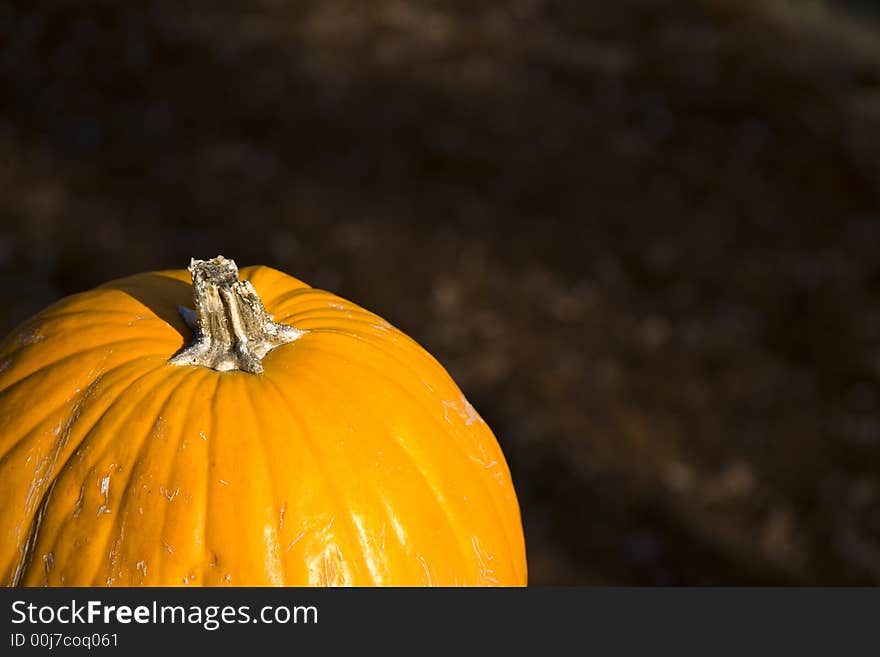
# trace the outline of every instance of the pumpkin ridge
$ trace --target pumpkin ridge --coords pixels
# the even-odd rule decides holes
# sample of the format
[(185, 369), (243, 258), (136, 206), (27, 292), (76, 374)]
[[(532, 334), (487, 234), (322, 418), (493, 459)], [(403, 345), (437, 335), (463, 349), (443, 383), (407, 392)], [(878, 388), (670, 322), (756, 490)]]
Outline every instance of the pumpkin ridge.
[[(378, 497), (387, 523), (385, 527), (387, 530), (387, 525), (396, 526), (393, 517), (395, 516), (393, 507), (386, 496), (383, 495)], [(407, 548), (405, 542), (400, 537), (397, 530), (391, 532), (398, 547), (399, 554), (403, 555), (407, 555)], [(409, 562), (409, 560), (404, 560), (408, 571), (408, 576), (414, 578), (414, 568)], [(383, 542), (387, 537), (387, 531), (383, 530)], [(397, 579), (395, 575), (392, 575), (392, 578)], [(396, 582), (392, 582), (394, 585)]]
[[(331, 321), (342, 321), (367, 325), (374, 326), (379, 322), (387, 322), (378, 316), (358, 307), (346, 308), (329, 308), (323, 306), (284, 314), (284, 317), (289, 320)], [(327, 313), (328, 309), (330, 314), (312, 314), (315, 313)], [(393, 328), (389, 323), (385, 328)], [(359, 315), (362, 317), (355, 317)]]
[[(138, 450), (130, 468), (128, 477), (123, 488), (123, 493), (119, 505), (120, 512), (114, 522), (114, 529), (128, 518), (128, 502), (132, 488), (130, 484), (135, 472), (136, 467), (139, 461), (146, 457), (146, 452), (150, 443), (150, 436), (155, 425), (149, 428), (145, 438)], [(172, 401), (178, 394), (185, 398), (183, 391), (185, 383), (192, 383), (190, 387), (196, 390), (202, 382), (195, 377), (193, 372), (181, 376), (172, 386), (168, 396), (159, 408), (157, 418), (162, 418)], [(164, 471), (164, 477), (167, 483), (168, 476), (173, 469), (175, 463), (177, 451), (171, 449), (172, 445), (176, 447), (179, 443), (186, 427), (185, 422), (181, 422), (177, 428), (177, 441), (172, 441), (170, 436), (166, 436), (164, 450), (170, 452), (171, 456), (166, 458), (168, 467)], [(163, 541), (168, 519), (167, 509), (162, 515), (163, 521), (159, 534), (156, 538)], [(112, 530), (108, 536), (112, 536)]]
[[(16, 449), (43, 423), (66, 406), (72, 403), (76, 404), (75, 399), (84, 393), (80, 391), (70, 398), (65, 400), (28, 428), (25, 432), (15, 439), (8, 449), (0, 455), (0, 465)], [(141, 357), (135, 357), (122, 362), (115, 365), (108, 370), (102, 372), (92, 381), (85, 386), (86, 391), (100, 380), (98, 379), (104, 379), (111, 374), (141, 359)], [(134, 383), (141, 377), (138, 377), (130, 383)], [(66, 417), (62, 416), (60, 419), (64, 421)], [(69, 421), (69, 415), (66, 419)]]
[[(432, 408), (411, 391), (379, 368), (359, 361), (357, 365), (366, 369), (370, 369), (420, 406), (435, 425), (442, 427), (442, 423)], [(494, 488), (488, 485), (481, 475), (479, 480), (494, 509), (496, 518), (504, 529), (504, 533), (508, 554), (511, 559), (511, 564), (516, 563), (516, 554), (518, 553), (510, 539), (508, 523), (507, 519), (499, 509), (499, 502), (494, 493)], [(467, 450), (458, 442), (458, 432), (453, 432), (454, 437), (451, 441), (462, 456), (466, 466), (473, 469), (474, 465)], [(363, 343), (375, 347), (385, 354), (394, 359), (394, 355), (372, 343), (361, 336), (355, 337)], [(321, 352), (338, 357), (339, 355), (330, 350), (312, 346), (311, 350)], [(411, 373), (424, 385), (424, 380), (413, 368), (409, 368)], [(499, 461), (499, 466), (504, 466), (506, 470), (508, 479), (512, 478), (505, 461)], [(402, 366), (407, 367), (401, 360), (397, 359)], [(440, 429), (437, 434), (443, 435), (444, 431)]]
[[(33, 424), (28, 426), (22, 434), (14, 439), (7, 449), (0, 454), (0, 466), (2, 466), (4, 461), (12, 455), (14, 451), (27, 441), (38, 428), (57, 413), (59, 413), (63, 408), (71, 403), (72, 399), (65, 399), (62, 403), (52, 408), (52, 410), (40, 418)], [(80, 395), (82, 393), (76, 393), (75, 397)], [(63, 415), (61, 419), (63, 421)]]
[(469, 569), (469, 562), (460, 539), (462, 525), (455, 518), (450, 509), (440, 500), (445, 500), (446, 496), (436, 482), (432, 481), (425, 472), (422, 464), (418, 458), (405, 446), (405, 442), (395, 435), (388, 427), (377, 421), (377, 416), (366, 410), (365, 414), (372, 419), (376, 425), (381, 427), (387, 441), (413, 466), (413, 470), (417, 473), (427, 489), (432, 494), (428, 496), (435, 503), (452, 534), (456, 539), (457, 551), (465, 574)]
[(215, 381), (212, 392), (208, 399), (211, 399), (210, 410), (206, 414), (209, 423), (205, 431), (207, 439), (205, 470), (204, 512), (202, 516), (202, 523), (201, 532), (203, 552), (202, 558), (201, 583), (207, 581), (209, 559), (208, 554), (212, 551), (208, 541), (208, 530), (209, 512), (211, 508), (211, 479), (210, 475), (214, 456), (214, 441), (213, 433), (215, 421), (214, 419), (215, 405), (213, 401), (216, 397), (222, 376), (214, 376), (207, 379)]
[[(66, 427), (62, 436), (58, 438), (50, 451), (53, 453), (52, 464), (46, 475), (49, 479), (44, 490), (40, 491), (40, 502), (35, 508), (34, 515), (26, 506), (25, 511), (28, 517), (29, 535), (32, 531), (33, 543), (31, 550), (35, 547), (38, 537), (36, 532), (42, 519), (34, 527), (36, 515), (46, 502), (59, 477), (84, 440), (86, 435), (68, 455), (59, 469), (57, 465), (57, 460), (61, 452), (67, 445), (70, 439), (71, 419), (81, 413), (81, 405), (90, 395), (99, 382), (112, 372), (120, 369), (125, 364), (131, 363), (135, 358), (98, 375), (86, 388), (77, 394), (77, 398), (71, 408), (71, 414), (67, 416)], [(18, 549), (20, 556), (19, 563), (22, 577), (30, 563), (28, 556), (24, 552), (26, 545)], [(15, 444), (4, 456), (4, 458), (23, 441), (27, 439), (30, 433), (51, 415), (44, 418), (19, 440)], [(53, 413), (71, 401), (67, 399), (62, 405), (54, 409)], [(103, 412), (99, 418), (103, 417)]]
[[(388, 511), (388, 505), (384, 496), (376, 496), (377, 503), (381, 506), (386, 518), (386, 526), (393, 523)], [(304, 421), (289, 407), (287, 413), (300, 428), (303, 433), (309, 432)], [(378, 579), (375, 575), (374, 571), (365, 560), (367, 571), (373, 579), (374, 584), (386, 583), (384, 573), (380, 572)], [(279, 385), (273, 381), (267, 379), (267, 383), (275, 389), (276, 395), (286, 406), (291, 406), (284, 397)], [(315, 455), (315, 448), (312, 444), (312, 440), (305, 438), (299, 440), (306, 443), (306, 448), (312, 456), (312, 458), (316, 463), (320, 462)], [(357, 530), (358, 544), (363, 546), (366, 539), (361, 532)], [(406, 551), (402, 543), (398, 539), (399, 552), (402, 556)], [(354, 518), (354, 514), (351, 514), (354, 525), (357, 528), (358, 523)], [(395, 539), (398, 537), (395, 532)]]
[[(436, 425), (442, 425), (433, 408), (421, 398), (383, 371), (369, 364), (359, 363), (360, 367), (366, 367), (371, 369), (421, 406)], [(517, 552), (510, 538), (509, 526), (506, 517), (499, 511), (503, 506), (503, 501), (496, 497), (497, 491), (480, 477), (483, 487), (487, 492), (495, 511), (495, 515), (505, 529), (509, 554), (512, 559)], [(381, 342), (372, 342), (363, 336), (357, 336), (359, 340), (394, 360), (403, 368), (408, 370), (422, 385), (428, 385), (421, 372), (389, 350), (384, 348)], [(462, 454), (468, 467), (473, 467), (472, 457), (458, 439), (458, 432), (453, 432), (453, 442)], [(465, 399), (464, 395), (443, 367), (437, 363), (445, 377), (446, 383)], [(498, 463), (504, 466), (508, 480), (512, 479), (506, 460), (502, 460)], [(417, 343), (413, 342), (417, 349), (423, 351)], [(440, 430), (441, 436), (444, 431)]]
[[(299, 429), (300, 442), (304, 445), (320, 468), (329, 471), (326, 465), (327, 460), (323, 452), (312, 438), (312, 432), (310, 427), (296, 411), (290, 402), (280, 389), (277, 383), (266, 377), (266, 382), (274, 388), (277, 396), (282, 402), (287, 411), (290, 418)], [(330, 477), (324, 477), (322, 481), (325, 488), (339, 508), (346, 508), (344, 496), (340, 492), (335, 482)], [(348, 522), (353, 523), (352, 514), (349, 508), (347, 515)], [(364, 560), (363, 566), (365, 572), (369, 573), (370, 569)], [(358, 535), (358, 542), (360, 542), (359, 532), (355, 530), (354, 534)], [(351, 527), (346, 534), (351, 535)]]
[[(352, 521), (355, 526), (358, 539), (358, 544), (365, 553), (365, 561), (368, 571), (373, 584), (378, 585), (385, 583), (386, 579), (380, 566), (384, 565), (381, 557), (376, 551), (371, 544), (360, 517), (352, 513)], [(379, 502), (386, 519), (385, 526), (390, 519), (387, 509), (380, 499)], [(402, 553), (402, 545), (398, 542)]]
[(87, 297), (93, 290), (85, 290), (70, 295), (52, 302), (38, 311), (37, 313), (30, 317), (25, 319), (13, 327), (0, 343), (0, 352), (10, 337), (18, 335), (28, 327), (39, 324), (43, 317), (51, 313), (55, 310), (83, 297)]
[[(119, 342), (138, 340), (148, 340), (152, 342), (176, 341), (180, 334), (175, 331), (174, 337), (168, 336), (166, 330), (169, 326), (165, 321), (157, 317), (146, 317), (139, 320), (132, 318), (131, 322), (126, 323), (126, 328), (133, 326), (133, 322), (137, 320), (139, 336), (103, 343), (94, 344), (93, 347), (108, 346), (114, 346)], [(76, 331), (81, 332), (99, 329), (118, 329), (122, 323), (110, 323), (106, 320), (77, 326)], [(44, 326), (48, 323), (67, 318), (45, 317), (39, 325)], [(91, 311), (84, 311), (75, 314), (91, 315), (98, 314)], [(51, 339), (53, 335), (48, 335), (46, 339)], [(123, 313), (131, 317), (131, 313)]]
[[(404, 369), (412, 373), (422, 383), (423, 377), (420, 369), (402, 358), (392, 350), (386, 348), (389, 342), (396, 347), (405, 347), (408, 351), (408, 355), (417, 357), (424, 362), (426, 367), (441, 372), (446, 383), (457, 388), (457, 385), (442, 365), (414, 340), (389, 324), (389, 330), (377, 332), (364, 333), (336, 328), (309, 329), (310, 334), (318, 334), (339, 335), (351, 338), (365, 344), (387, 356), (398, 363)], [(371, 328), (376, 328), (375, 324), (370, 324)], [(392, 335), (393, 339), (389, 340), (388, 334)]]
[[(0, 388), (0, 395), (4, 395), (15, 387), (27, 381), (44, 370), (56, 367), (61, 364), (69, 362), (71, 359), (84, 356), (93, 352), (127, 343), (143, 341), (154, 345), (155, 340), (148, 338), (139, 337), (141, 338), (130, 338), (103, 343), (88, 348), (80, 351), (76, 351), (54, 361), (41, 365), (34, 370), (22, 376), (5, 387)], [(130, 361), (144, 359), (144, 354), (140, 354)], [(21, 349), (10, 352), (11, 356)]]
[[(110, 411), (120, 401), (118, 396), (101, 412), (89, 428), (83, 432), (82, 437), (68, 455), (61, 467), (54, 470), (51, 486), (54, 488), (54, 486), (66, 470), (71, 460), (87, 441), (97, 426)], [(128, 390), (138, 382), (152, 373), (156, 372), (159, 368), (159, 366), (137, 376), (127, 384), (124, 390)], [(133, 359), (125, 363), (130, 364), (138, 359)], [(111, 372), (109, 371), (102, 374), (105, 377)], [(121, 369), (121, 365), (112, 369), (116, 370)], [(66, 523), (58, 528), (60, 530), (68, 523)]]
[(61, 451), (65, 448), (69, 440), (71, 418), (79, 412), (80, 405), (94, 387), (108, 372), (102, 373), (82, 391), (76, 393), (74, 399), (66, 400), (28, 429), (21, 437), (17, 438), (0, 459), (0, 465), (20, 446), (31, 437), (32, 433), (49, 418), (72, 401), (71, 413), (67, 418), (65, 431), (47, 452), (46, 459), (51, 454), (51, 465), (42, 480), (48, 478), (48, 482), (40, 486), (39, 496), (40, 502), (36, 505), (32, 506), (25, 503), (24, 513), (26, 514), (29, 537), (23, 545), (13, 552), (13, 560), (16, 550), (19, 554), (19, 569), (23, 569), (28, 564), (27, 546), (30, 539), (36, 540), (33, 527), (36, 516), (45, 503), (49, 491), (53, 488), (59, 472), (65, 467), (70, 457), (66, 458), (61, 470), (57, 468), (57, 461)]
[[(272, 307), (275, 312), (280, 314), (285, 313), (290, 317), (301, 314), (331, 310), (342, 312), (358, 313), (380, 317), (371, 311), (343, 297), (337, 295), (329, 291), (317, 288), (303, 288), (289, 291), (278, 298)], [(308, 306), (307, 310), (298, 310), (284, 309), (289, 304), (294, 309), (298, 306)]]
[[(274, 275), (279, 278), (296, 283), (298, 287), (291, 289), (284, 290), (282, 285), (282, 291), (272, 297), (268, 297), (264, 300), (264, 304), (267, 309), (277, 307), (288, 296), (294, 296), (298, 293), (313, 291), (322, 292), (322, 290), (315, 288), (296, 278), (271, 267), (265, 266), (249, 266), (241, 269), (242, 280), (252, 281), (255, 275), (266, 275), (270, 276)], [(270, 278), (269, 282), (273, 285), (278, 285), (278, 282)], [(265, 288), (267, 282), (260, 282), (260, 286)]]
[[(122, 511), (130, 494), (131, 488), (128, 484), (133, 476), (136, 464), (143, 458), (150, 443), (149, 439), (155, 426), (154, 422), (148, 425), (144, 436), (140, 441), (128, 470), (128, 475), (118, 507), (119, 511), (106, 531), (107, 536), (101, 554), (107, 553), (115, 529), (122, 518)], [(167, 407), (170, 400), (179, 389), (181, 384), (189, 378), (184, 375), (170, 386), (170, 390), (164, 401), (160, 404), (157, 417), (161, 417), (162, 413)], [(104, 560), (96, 560), (96, 567), (91, 577), (91, 586), (99, 586), (106, 585), (106, 577), (104, 584), (99, 581), (101, 566)], [(94, 457), (93, 463), (96, 464), (101, 462), (108, 452), (108, 448), (112, 446), (113, 441), (108, 440), (103, 450)], [(151, 388), (143, 398), (154, 392), (161, 387), (169, 385), (167, 378), (160, 378), (158, 385)], [(126, 417), (124, 424), (128, 424), (128, 419), (138, 412), (137, 405), (132, 405), (131, 411)], [(124, 392), (119, 394), (114, 404), (119, 403), (125, 396)], [(162, 370), (161, 366), (150, 372), (152, 373)], [(95, 430), (96, 424), (91, 428), (90, 433)], [(126, 391), (131, 389), (129, 385)]]
[[(271, 497), (273, 504), (273, 511), (279, 508), (278, 503), (279, 497), (276, 483), (275, 482), (276, 478), (272, 474), (272, 462), (269, 456), (269, 451), (266, 445), (266, 440), (264, 436), (264, 431), (260, 430), (258, 434), (257, 442), (260, 446), (260, 450), (262, 453), (262, 460), (264, 469), (267, 474), (271, 493)], [(281, 542), (279, 532), (273, 524), (272, 529), (275, 536), (275, 545), (278, 552), (276, 555), (279, 567), (281, 580), (281, 586), (285, 586), (285, 571), (280, 552), (280, 546)], [(256, 409), (255, 398), (249, 389), (249, 385), (246, 384), (242, 386), (245, 395), (250, 403), (243, 405), (245, 408)], [(265, 422), (262, 414), (252, 410), (254, 424), (261, 429), (265, 427)]]
[(15, 587), (20, 586), (23, 577), (32, 560), (37, 541), (39, 531), (46, 508), (57, 479), (53, 478), (40, 502), (33, 519), (30, 521), (28, 529), (28, 536), (20, 551), (20, 556), (18, 563), (13, 572), (10, 586)]
[[(387, 442), (393, 445), (399, 453), (403, 455), (405, 459), (414, 465), (414, 469), (418, 474), (427, 491), (433, 494), (437, 489), (427, 479), (416, 462), (415, 458), (400, 444), (398, 439), (392, 436), (390, 431), (384, 431)], [(454, 530), (455, 526), (446, 508), (436, 500), (434, 495), (427, 495), (438, 503), (437, 505), (449, 528)], [(326, 389), (333, 390), (331, 386), (326, 385), (326, 382), (318, 377), (310, 376), (310, 381), (318, 381), (318, 387), (322, 386)], [(387, 506), (385, 497), (381, 496), (379, 500), (391, 521), (391, 512)], [(409, 555), (410, 551), (404, 543), (398, 541), (401, 548), (401, 554)], [(464, 557), (463, 553), (459, 553), (462, 558), (462, 565), (467, 569), (467, 561)], [(359, 535), (359, 541), (362, 545), (366, 538)], [(352, 520), (356, 527), (357, 525), (356, 521)], [(368, 416), (375, 419), (374, 415)], [(310, 385), (314, 386), (314, 382)], [(367, 567), (369, 571), (369, 565)]]
[(432, 493), (431, 498), (439, 509), (448, 527), (453, 533), (457, 547), (457, 552), (461, 562), (465, 579), (467, 581), (470, 566), (460, 538), (462, 526), (456, 519), (452, 512), (446, 505), (446, 496), (440, 487), (428, 477), (421, 462), (406, 448), (403, 442), (386, 427), (385, 433), (389, 440), (411, 464), (428, 489)]
[[(125, 315), (130, 317), (132, 314), (131, 310), (122, 310), (110, 308), (104, 308), (90, 307), (76, 310), (64, 310), (53, 312), (51, 308), (47, 308), (38, 316), (40, 320), (51, 320), (64, 319), (75, 316), (87, 314), (96, 315)], [(152, 316), (145, 316), (137, 321), (158, 320), (163, 321), (148, 309), (144, 311)], [(13, 334), (18, 333), (15, 330)]]
[[(307, 312), (285, 316), (285, 321), (295, 321), (300, 323), (305, 321), (314, 322), (343, 322), (347, 324), (355, 324), (367, 327), (374, 330), (383, 330), (387, 331), (394, 330), (400, 333), (398, 329), (389, 324), (381, 329), (377, 328), (378, 317), (366, 318), (357, 318), (352, 316), (330, 315), (311, 316)], [(311, 332), (316, 333), (343, 332), (348, 333), (344, 328), (325, 326), (327, 327), (307, 329)], [(338, 311), (341, 312), (349, 312), (353, 313), (356, 311)]]
[[(443, 426), (431, 407), (426, 404), (414, 393), (378, 368), (365, 363), (357, 362), (357, 366), (371, 370), (418, 404), (432, 423), (438, 427), (437, 432), (440, 436), (444, 435)], [(498, 502), (493, 493), (493, 488), (487, 484), (481, 475), (479, 478), (480, 484), (493, 508), (496, 518), (504, 529), (505, 543), (512, 565), (516, 562), (516, 551), (509, 538), (506, 519), (499, 509)], [(473, 468), (473, 462), (467, 452), (460, 444), (457, 439), (458, 434), (454, 432), (455, 437), (450, 441), (455, 444), (458, 452), (462, 455), (465, 467)], [(312, 350), (323, 352), (329, 355), (338, 355), (329, 350), (313, 347)], [(422, 382), (421, 377), (416, 377)], [(421, 469), (417, 468), (421, 473)]]
[(313, 287), (303, 283), (304, 286), (286, 290), (279, 293), (266, 302), (266, 307), (273, 309), (272, 315), (276, 313), (278, 307), (286, 303), (299, 296), (307, 296), (313, 294), (320, 297), (329, 293), (322, 289)]

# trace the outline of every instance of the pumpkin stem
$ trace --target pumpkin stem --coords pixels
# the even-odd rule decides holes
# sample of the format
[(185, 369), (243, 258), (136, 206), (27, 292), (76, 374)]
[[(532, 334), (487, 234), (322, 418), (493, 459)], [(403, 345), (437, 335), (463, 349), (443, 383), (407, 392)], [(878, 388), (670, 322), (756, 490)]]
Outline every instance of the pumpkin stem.
[(238, 268), (233, 260), (218, 256), (210, 260), (192, 260), (189, 269), (193, 282), (195, 311), (179, 306), (180, 314), (195, 333), (194, 340), (169, 360), (169, 364), (182, 366), (197, 365), (220, 371), (240, 370), (251, 373), (263, 372), (262, 359), (272, 349), (297, 339), (305, 332), (288, 325), (274, 323), (250, 282), (239, 280)]

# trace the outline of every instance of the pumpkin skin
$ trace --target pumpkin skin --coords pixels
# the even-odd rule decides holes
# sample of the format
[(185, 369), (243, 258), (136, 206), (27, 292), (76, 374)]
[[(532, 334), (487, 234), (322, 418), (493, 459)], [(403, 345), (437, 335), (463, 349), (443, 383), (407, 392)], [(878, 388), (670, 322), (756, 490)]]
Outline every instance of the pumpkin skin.
[(7, 586), (318, 586), (527, 585), (525, 548), (518, 504), (506, 462), (494, 436), (440, 364), (416, 343), (372, 312), (271, 268), (243, 267), (240, 278), (250, 281), (275, 321), (306, 331), (300, 338), (266, 353), (260, 374), (167, 363), (193, 336), (176, 308), (192, 305), (193, 287), (187, 270), (141, 273), (62, 300), (25, 322), (0, 345), (0, 584)]

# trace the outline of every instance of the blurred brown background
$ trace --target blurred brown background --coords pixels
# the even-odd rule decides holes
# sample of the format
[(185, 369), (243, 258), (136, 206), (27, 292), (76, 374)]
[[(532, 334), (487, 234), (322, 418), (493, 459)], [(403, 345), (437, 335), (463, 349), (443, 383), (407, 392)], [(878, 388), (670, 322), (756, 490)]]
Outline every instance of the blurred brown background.
[(243, 264), (270, 264), (376, 311), (416, 338), (443, 362), (499, 436), (519, 490), (534, 584), (880, 584), (880, 25), (870, 3), (599, 0), (416, 1), (369, 0), (60, 1), (6, 0), (0, 14), (0, 333), (61, 296), (135, 271), (185, 267), (191, 258), (223, 254)]

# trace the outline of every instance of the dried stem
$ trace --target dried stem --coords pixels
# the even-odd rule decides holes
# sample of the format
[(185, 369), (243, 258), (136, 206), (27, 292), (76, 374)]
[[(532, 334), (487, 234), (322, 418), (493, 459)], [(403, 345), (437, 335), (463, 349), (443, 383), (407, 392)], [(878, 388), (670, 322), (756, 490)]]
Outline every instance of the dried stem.
[(291, 326), (274, 323), (250, 282), (240, 280), (235, 262), (220, 256), (209, 260), (192, 260), (189, 269), (192, 275), (194, 293), (195, 311), (181, 306), (178, 311), (194, 331), (195, 337), (192, 342), (169, 360), (170, 364), (184, 366), (203, 366), (219, 371), (240, 370), (251, 373), (263, 372), (262, 359), (272, 349), (298, 339), (305, 332)]

